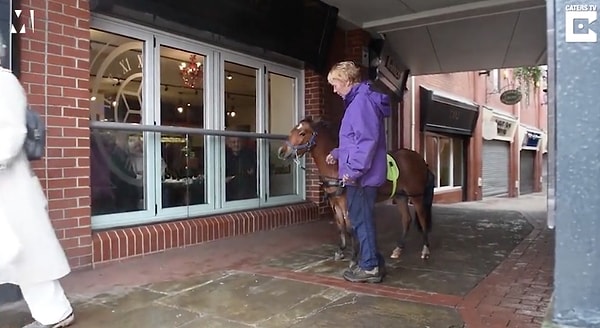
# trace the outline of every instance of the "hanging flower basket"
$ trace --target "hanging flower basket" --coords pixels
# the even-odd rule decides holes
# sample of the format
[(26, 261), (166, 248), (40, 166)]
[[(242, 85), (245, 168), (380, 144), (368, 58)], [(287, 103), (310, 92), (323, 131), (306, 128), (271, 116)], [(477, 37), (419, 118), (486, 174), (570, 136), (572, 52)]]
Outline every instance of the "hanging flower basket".
[(527, 104), (529, 104), (529, 100), (530, 90), (534, 89), (534, 92), (539, 88), (542, 77), (542, 71), (540, 67), (534, 66), (536, 67), (519, 67), (514, 70), (514, 77), (518, 83), (520, 89), (526, 98)]

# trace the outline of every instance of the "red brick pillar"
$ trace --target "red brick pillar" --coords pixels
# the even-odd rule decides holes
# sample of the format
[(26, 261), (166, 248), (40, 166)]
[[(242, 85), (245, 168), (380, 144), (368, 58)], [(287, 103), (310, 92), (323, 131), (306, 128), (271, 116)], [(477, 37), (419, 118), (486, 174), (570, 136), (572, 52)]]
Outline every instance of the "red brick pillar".
[(541, 143), (541, 139), (540, 141), (540, 145), (537, 150), (536, 153), (534, 161), (534, 192), (540, 192), (543, 190), (542, 181), (541, 183), (542, 178), (543, 162), (543, 153)]
[[(362, 66), (363, 49), (368, 48), (371, 40), (369, 33), (361, 29), (347, 31), (346, 36), (346, 60), (351, 60)], [(364, 66), (363, 65), (362, 70), (363, 78), (368, 78), (368, 67)]]
[[(325, 92), (327, 85), (326, 78), (309, 69), (305, 71), (305, 114), (314, 118), (320, 118), (324, 116), (325, 98)], [(319, 184), (318, 170), (311, 155), (306, 157), (306, 189), (307, 199), (319, 204), (319, 215), (326, 216), (331, 214), (328, 204), (324, 200), (324, 193)]]
[(35, 18), (35, 30), (20, 35), (20, 57), (21, 80), (28, 95), (28, 100), (32, 107), (44, 115), (47, 126), (47, 146), (45, 158), (32, 164), (47, 195), (50, 218), (73, 269), (92, 265), (92, 240), (91, 236), (89, 162), (90, 158), (89, 145), (89, 62), (90, 14), (87, 0), (44, 1), (22, 0), (20, 8), (23, 12), (22, 22), (29, 21), (28, 10), (34, 10)]

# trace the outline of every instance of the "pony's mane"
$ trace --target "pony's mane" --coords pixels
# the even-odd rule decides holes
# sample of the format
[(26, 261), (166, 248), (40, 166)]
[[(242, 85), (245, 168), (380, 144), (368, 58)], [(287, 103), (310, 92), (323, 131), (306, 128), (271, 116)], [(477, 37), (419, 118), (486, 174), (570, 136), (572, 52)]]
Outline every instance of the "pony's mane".
[(313, 117), (306, 117), (299, 122), (304, 122), (308, 123), (311, 127), (312, 130), (320, 134), (325, 134), (331, 138), (332, 140), (336, 140), (337, 142), (337, 134), (333, 133), (334, 128), (331, 123), (332, 122), (326, 121), (328, 120), (321, 119), (315, 122), (312, 118)]
[(304, 122), (309, 124), (312, 130), (320, 133), (324, 130), (327, 130), (331, 128), (331, 123), (325, 120), (321, 119), (315, 122), (311, 117), (306, 117), (299, 122)]

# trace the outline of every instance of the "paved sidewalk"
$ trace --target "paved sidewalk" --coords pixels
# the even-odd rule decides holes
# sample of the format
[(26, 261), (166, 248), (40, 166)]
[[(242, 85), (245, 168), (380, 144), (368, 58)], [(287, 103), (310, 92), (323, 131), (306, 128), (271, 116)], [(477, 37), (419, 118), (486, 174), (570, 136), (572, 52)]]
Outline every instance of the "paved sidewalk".
[[(545, 228), (545, 196), (537, 194), (514, 199), (494, 199), (478, 202), (435, 206), (434, 231), (431, 235), (432, 257), (427, 263), (420, 259), (420, 238), (416, 229), (411, 230), (406, 252), (400, 260), (387, 259), (388, 276), (382, 284), (351, 284), (340, 278), (340, 274), (347, 266), (347, 262), (332, 261), (337, 235), (331, 222), (323, 221), (212, 242), (201, 245), (105, 265), (94, 270), (75, 272), (63, 280), (63, 284), (74, 304), (78, 321), (74, 327), (182, 327), (186, 328), (199, 327), (392, 327), (421, 328), (540, 327), (552, 290), (554, 231)], [(388, 257), (400, 231), (400, 225), (390, 206), (380, 206), (377, 211), (380, 248)], [(0, 309), (0, 328), (20, 327), (30, 319), (25, 304), (17, 303)]]

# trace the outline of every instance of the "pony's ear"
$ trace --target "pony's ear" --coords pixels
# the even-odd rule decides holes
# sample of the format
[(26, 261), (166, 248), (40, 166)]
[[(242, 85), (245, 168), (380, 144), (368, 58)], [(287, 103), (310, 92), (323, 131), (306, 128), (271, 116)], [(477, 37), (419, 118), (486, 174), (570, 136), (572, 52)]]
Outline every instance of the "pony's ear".
[(313, 123), (318, 123), (323, 119), (319, 116), (317, 117), (313, 120)]
[(305, 116), (301, 121), (301, 122), (305, 122), (312, 123), (313, 121), (313, 120), (312, 116)]

